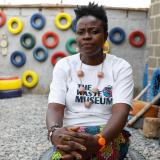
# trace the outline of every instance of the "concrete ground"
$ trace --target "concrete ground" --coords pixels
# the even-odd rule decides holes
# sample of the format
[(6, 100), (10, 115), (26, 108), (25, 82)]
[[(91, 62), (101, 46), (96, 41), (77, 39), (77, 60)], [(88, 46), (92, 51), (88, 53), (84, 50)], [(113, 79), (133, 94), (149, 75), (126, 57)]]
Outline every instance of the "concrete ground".
[[(0, 100), (0, 160), (39, 160), (40, 156), (51, 146), (47, 139), (47, 130), (45, 124), (45, 119), (47, 107), (47, 95), (24, 95), (18, 98), (6, 99)], [(130, 127), (130, 131), (132, 135), (131, 140), (131, 147), (133, 148), (143, 155), (147, 160), (160, 160), (160, 147), (157, 140), (150, 139), (144, 138), (139, 130), (131, 129)]]

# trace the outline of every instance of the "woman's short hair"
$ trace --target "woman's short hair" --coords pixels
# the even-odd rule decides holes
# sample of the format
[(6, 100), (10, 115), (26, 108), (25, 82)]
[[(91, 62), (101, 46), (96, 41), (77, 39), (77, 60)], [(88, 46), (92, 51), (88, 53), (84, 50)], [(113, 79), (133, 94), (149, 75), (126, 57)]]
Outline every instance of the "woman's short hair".
[(97, 3), (96, 5), (93, 1), (93, 3), (89, 2), (90, 3), (86, 6), (77, 6), (76, 10), (75, 8), (74, 10), (76, 17), (76, 21), (78, 21), (81, 17), (90, 15), (95, 17), (100, 20), (104, 23), (104, 30), (107, 34), (108, 32), (108, 20), (105, 9), (103, 8), (105, 7), (100, 6), (99, 7)]

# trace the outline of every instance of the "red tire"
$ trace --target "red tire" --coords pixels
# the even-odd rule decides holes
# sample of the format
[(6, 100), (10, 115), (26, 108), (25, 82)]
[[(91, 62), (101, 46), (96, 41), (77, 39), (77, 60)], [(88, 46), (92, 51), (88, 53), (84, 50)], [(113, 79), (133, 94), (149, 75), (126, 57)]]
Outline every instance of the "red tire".
[[(58, 45), (59, 41), (59, 39), (58, 35), (54, 32), (48, 31), (50, 32), (46, 32), (42, 37), (42, 41), (43, 45), (47, 48), (54, 48)], [(53, 43), (48, 43), (47, 40), (50, 36), (51, 37), (54, 39)]]
[(13, 77), (5, 76), (3, 77), (4, 76), (0, 77), (0, 80), (10, 80), (19, 79), (19, 77)]
[(4, 12), (0, 11), (0, 20), (1, 18), (0, 23), (0, 27), (1, 27), (5, 24), (6, 20), (6, 16)]
[[(139, 31), (136, 31), (132, 32), (129, 36), (129, 41), (132, 46), (139, 47), (143, 46), (145, 42), (145, 37), (143, 32)], [(139, 39), (140, 40), (136, 40), (137, 36)]]
[(54, 65), (57, 63), (57, 58), (62, 58), (67, 57), (65, 56), (67, 55), (62, 52), (57, 52), (53, 54), (51, 58), (51, 62), (53, 66)]

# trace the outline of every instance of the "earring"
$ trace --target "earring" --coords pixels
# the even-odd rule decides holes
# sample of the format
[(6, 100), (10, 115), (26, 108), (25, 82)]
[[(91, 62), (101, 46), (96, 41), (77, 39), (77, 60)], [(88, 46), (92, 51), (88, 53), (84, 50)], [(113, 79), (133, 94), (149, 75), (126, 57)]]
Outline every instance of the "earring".
[(110, 42), (106, 41), (103, 46), (103, 53), (105, 53), (106, 54), (110, 52), (110, 48), (109, 43)]
[(76, 51), (78, 54), (79, 50), (79, 47), (76, 47)]

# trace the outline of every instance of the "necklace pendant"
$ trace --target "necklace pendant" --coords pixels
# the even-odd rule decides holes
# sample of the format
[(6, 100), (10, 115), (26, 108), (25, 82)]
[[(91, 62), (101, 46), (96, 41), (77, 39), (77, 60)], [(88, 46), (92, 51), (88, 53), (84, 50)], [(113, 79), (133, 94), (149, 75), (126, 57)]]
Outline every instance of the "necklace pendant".
[(99, 90), (97, 87), (93, 87), (95, 88), (92, 88), (92, 92), (96, 94)]
[(85, 91), (85, 88), (81, 85), (79, 89), (80, 94), (83, 95)]
[(80, 71), (77, 71), (77, 75), (80, 79), (81, 78), (84, 76), (84, 72), (82, 70), (78, 70)]
[(101, 71), (97, 73), (97, 77), (99, 78), (103, 78), (104, 77), (104, 73)]
[(86, 108), (90, 108), (92, 104), (92, 102), (91, 101), (88, 101), (84, 102), (85, 109)]

